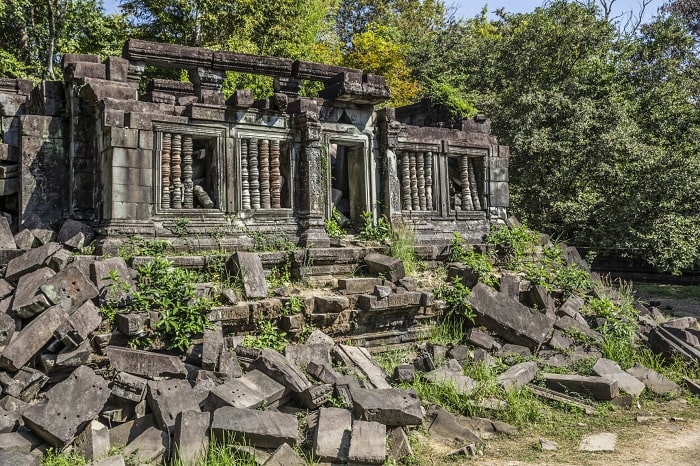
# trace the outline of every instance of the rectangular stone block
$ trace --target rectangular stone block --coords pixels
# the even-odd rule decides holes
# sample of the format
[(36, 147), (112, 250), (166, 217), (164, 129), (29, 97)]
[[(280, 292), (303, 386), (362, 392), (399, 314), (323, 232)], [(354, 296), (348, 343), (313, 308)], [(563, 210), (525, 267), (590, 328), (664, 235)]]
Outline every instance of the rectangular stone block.
[(54, 336), (65, 344), (69, 348), (75, 348), (88, 338), (91, 333), (98, 328), (101, 323), (102, 319), (101, 313), (92, 301), (87, 301), (77, 309), (70, 315), (66, 324), (62, 325), (54, 332)]
[(219, 121), (225, 121), (226, 107), (219, 105), (212, 105), (196, 103), (192, 103), (187, 105), (185, 114), (190, 118), (196, 120)]
[(379, 278), (350, 278), (346, 279), (338, 279), (338, 290), (344, 294), (372, 294), (375, 286), (381, 284), (382, 280)]
[(419, 399), (415, 392), (399, 389), (355, 389), (351, 391), (355, 417), (362, 420), (379, 422), (388, 426), (421, 425), (423, 417)]
[(87, 301), (97, 297), (98, 291), (91, 281), (76, 267), (70, 267), (48, 279), (40, 288), (44, 294), (52, 304), (61, 306), (68, 314), (72, 314), (77, 308)]
[(332, 408), (321, 408), (319, 411), (317, 426), (315, 432), (313, 453), (315, 458), (320, 462), (339, 463), (346, 463), (348, 456), (348, 452), (350, 445), (350, 436), (352, 428), (352, 418), (351, 413), (348, 409)]
[(39, 269), (21, 276), (17, 283), (17, 287), (12, 304), (12, 311), (18, 316), (22, 318), (29, 318), (39, 313), (50, 306), (46, 297), (40, 293), (40, 287), (56, 274), (49, 267), (41, 267)]
[(545, 381), (547, 387), (553, 390), (562, 391), (567, 391), (589, 395), (598, 400), (611, 400), (619, 395), (619, 389), (616, 381), (601, 377), (544, 373), (541, 375)]
[(41, 402), (28, 408), (23, 415), (24, 422), (33, 432), (52, 445), (61, 448), (70, 443), (85, 425), (97, 417), (107, 401), (110, 392), (106, 381), (87, 366), (80, 366), (64, 381), (54, 386), (46, 392), (45, 397)]
[(150, 378), (161, 377), (165, 377), (186, 378), (187, 372), (183, 362), (178, 357), (151, 352), (118, 347), (114, 346), (107, 346), (106, 353), (112, 366), (119, 371)]
[(110, 127), (108, 131), (110, 145), (113, 147), (134, 148), (138, 148), (138, 129)]
[(380, 274), (384, 276), (384, 278), (392, 282), (395, 282), (405, 277), (405, 272), (403, 262), (399, 259), (381, 254), (373, 253), (365, 256), (364, 261), (368, 266), (371, 272), (379, 275)]
[(243, 282), (245, 294), (247, 298), (266, 298), (268, 295), (268, 288), (261, 260), (259, 254), (239, 251), (232, 257), (233, 263), (233, 271), (241, 276)]
[(178, 414), (176, 420), (174, 432), (172, 455), (185, 466), (188, 465), (195, 465), (202, 458), (206, 455), (209, 441), (208, 438), (208, 433), (210, 422), (210, 413), (195, 411), (185, 411)]
[(68, 314), (59, 306), (53, 306), (42, 313), (28, 324), (5, 348), (0, 357), (0, 366), (11, 371), (17, 371), (23, 366), (43, 348), (49, 341), (57, 329), (68, 321)]
[(177, 415), (185, 411), (200, 411), (194, 392), (188, 381), (180, 379), (170, 379), (172, 380), (152, 381), (148, 382), (148, 392), (147, 399), (150, 407), (154, 413), (156, 421), (160, 428), (169, 432), (172, 432), (175, 426)]
[(348, 466), (384, 464), (386, 457), (386, 426), (377, 422), (369, 422), (357, 420), (353, 422), (348, 460)]
[(147, 384), (147, 380), (143, 378), (123, 372), (121, 372), (116, 375), (112, 385), (112, 393), (117, 397), (138, 403), (143, 399), (146, 392)]
[(532, 310), (509, 297), (500, 293), (484, 284), (479, 283), (472, 289), (472, 293), (468, 298), (476, 317), (476, 325), (482, 325), (499, 335), (509, 342), (535, 349), (542, 344), (553, 324), (553, 320), (544, 314)]
[(298, 430), (298, 422), (295, 415), (276, 412), (237, 408), (228, 406), (217, 409), (213, 412), (211, 424), (211, 431), (214, 437), (219, 440), (239, 440), (244, 439), (247, 445), (262, 448), (278, 448), (283, 442), (293, 446), (297, 444)]
[(291, 76), (292, 72), (293, 60), (284, 58), (249, 54), (223, 51), (217, 51), (213, 53), (213, 65), (214, 69), (277, 76)]
[(257, 408), (263, 405), (271, 405), (281, 399), (285, 392), (285, 387), (271, 378), (259, 371), (254, 370), (247, 373), (242, 377), (231, 380), (217, 386), (211, 390), (208, 401), (214, 407), (231, 406), (239, 408)]
[(127, 82), (127, 78), (129, 65), (129, 61), (123, 58), (110, 56), (105, 60), (106, 72), (106, 79), (113, 81), (123, 82)]
[(45, 265), (50, 257), (62, 247), (57, 243), (49, 243), (26, 252), (18, 257), (8, 262), (5, 274), (5, 279), (12, 281), (16, 281), (20, 276), (34, 271)]

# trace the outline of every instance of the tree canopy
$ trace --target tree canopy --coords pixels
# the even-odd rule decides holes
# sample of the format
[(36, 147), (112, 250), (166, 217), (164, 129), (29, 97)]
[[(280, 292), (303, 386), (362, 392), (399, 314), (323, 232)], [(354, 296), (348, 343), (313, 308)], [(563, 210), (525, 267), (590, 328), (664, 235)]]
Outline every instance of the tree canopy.
[[(534, 227), (581, 246), (631, 248), (662, 270), (678, 271), (700, 264), (700, 130), (699, 1), (671, 0), (646, 23), (638, 10), (615, 16), (608, 0), (554, 0), (528, 13), (511, 14), (500, 9), (494, 17), (484, 10), (474, 18), (457, 18), (443, 0), (171, 0), (121, 0), (120, 14), (106, 15), (99, 0), (0, 0), (0, 76), (35, 79), (60, 79), (60, 69), (54, 66), (65, 52), (117, 55), (127, 37), (309, 60), (354, 67), (385, 76), (394, 96), (389, 106), (405, 105), (430, 94), (449, 107), (457, 118), (483, 112), (493, 118), (493, 130), (501, 142), (511, 146), (511, 176), (512, 212)], [(242, 87), (253, 88), (258, 96), (273, 92), (269, 78), (229, 73), (223, 87), (227, 93)], [(307, 95), (317, 89), (305, 86)]]

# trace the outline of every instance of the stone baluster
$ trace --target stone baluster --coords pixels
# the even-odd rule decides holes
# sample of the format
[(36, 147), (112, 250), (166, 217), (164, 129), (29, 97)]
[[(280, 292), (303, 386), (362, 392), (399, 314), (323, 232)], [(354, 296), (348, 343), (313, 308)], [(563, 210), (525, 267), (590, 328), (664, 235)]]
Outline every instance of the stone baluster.
[(251, 209), (260, 209), (261, 205), (260, 198), (260, 187), (258, 163), (258, 141), (255, 137), (250, 139), (249, 156), (249, 183), (250, 187)]
[(473, 203), (474, 210), (481, 210), (480, 200), (479, 199), (478, 186), (476, 180), (474, 165), (475, 163), (475, 159), (470, 157), (468, 160), (468, 172), (471, 189), (472, 205)]
[(416, 154), (417, 183), (418, 190), (419, 206), (421, 211), (426, 210), (425, 181), (424, 155), (422, 152)]
[(425, 156), (425, 186), (426, 208), (428, 210), (433, 210), (433, 198), (432, 194), (433, 184), (432, 172), (433, 162), (433, 157), (431, 152), (428, 152), (424, 154)]
[(175, 209), (182, 209), (182, 171), (181, 162), (182, 140), (182, 136), (178, 134), (174, 134), (172, 138), (171, 161), (172, 194), (171, 199), (171, 207)]
[(410, 182), (409, 161), (409, 157), (407, 152), (402, 152), (401, 159), (401, 190), (402, 210), (411, 210), (411, 197)]
[(192, 209), (194, 206), (193, 181), (193, 171), (192, 162), (193, 146), (192, 137), (188, 135), (184, 135), (182, 143), (182, 176), (184, 189), (183, 202), (183, 207), (187, 209)]
[(269, 141), (263, 138), (260, 142), (259, 172), (260, 170), (260, 185), (261, 207), (269, 209), (271, 207), (270, 188), (269, 157)]
[(417, 178), (416, 169), (416, 153), (412, 151), (409, 155), (409, 162), (410, 182), (411, 200), (412, 210), (419, 210), (418, 182)]
[(280, 144), (279, 140), (272, 140), (270, 147), (270, 180), (271, 202), (271, 208), (281, 208), (281, 184), (280, 161)]
[(246, 210), (251, 208), (250, 192), (249, 187), (249, 173), (248, 169), (249, 149), (249, 141), (246, 139), (241, 139), (241, 188), (242, 196), (241, 200), (242, 204), (242, 209)]
[(459, 160), (459, 166), (461, 178), (462, 185), (461, 200), (461, 210), (474, 210), (471, 195), (470, 182), (469, 184), (468, 156), (461, 156)]
[(172, 142), (170, 133), (164, 133), (162, 136), (161, 161), (162, 190), (161, 191), (161, 207), (164, 209), (169, 209), (171, 205), (170, 200), (170, 181), (171, 171), (170, 167), (171, 153), (171, 146)]

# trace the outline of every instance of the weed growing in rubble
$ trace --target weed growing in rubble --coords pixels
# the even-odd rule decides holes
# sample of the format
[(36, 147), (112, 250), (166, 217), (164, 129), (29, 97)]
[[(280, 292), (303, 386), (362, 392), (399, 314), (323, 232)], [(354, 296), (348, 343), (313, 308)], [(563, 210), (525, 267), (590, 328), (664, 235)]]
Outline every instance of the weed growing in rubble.
[(340, 212), (334, 207), (333, 207), (330, 219), (325, 220), (325, 228), (326, 232), (330, 238), (335, 239), (339, 238), (346, 234), (346, 232), (342, 225), (343, 223), (342, 217)]
[(380, 242), (389, 237), (390, 229), (387, 220), (383, 217), (378, 218), (375, 225), (374, 216), (371, 211), (365, 211), (362, 213), (363, 225), (359, 231), (359, 236), (361, 240)]
[(470, 289), (462, 283), (460, 277), (455, 277), (451, 283), (442, 283), (434, 291), (436, 298), (445, 301), (449, 309), (446, 318), (454, 318), (463, 319), (473, 324), (475, 316), (468, 298), (471, 293)]
[(488, 257), (475, 251), (473, 247), (464, 243), (464, 238), (457, 232), (453, 232), (453, 237), (450, 243), (450, 248), (449, 261), (462, 263), (478, 274), (480, 282), (492, 287), (497, 287), (499, 282), (497, 277), (494, 272), (494, 266)]
[(406, 274), (410, 276), (424, 268), (424, 265), (418, 258), (415, 251), (415, 246), (416, 240), (413, 232), (408, 226), (401, 224), (392, 227), (390, 233), (390, 254), (391, 256), (402, 260)]
[(88, 464), (84, 457), (74, 452), (67, 453), (51, 448), (49, 448), (43, 456), (41, 460), (41, 466), (83, 466)]
[(160, 256), (172, 247), (171, 243), (165, 240), (152, 240), (136, 237), (131, 237), (121, 245), (118, 251), (118, 255), (128, 262), (134, 257), (139, 256)]
[(261, 319), (257, 322), (255, 334), (246, 336), (244, 340), (244, 345), (248, 347), (264, 349), (262, 348), (270, 348), (282, 353), (285, 347), (289, 342), (286, 336), (286, 332), (281, 331), (273, 321)]

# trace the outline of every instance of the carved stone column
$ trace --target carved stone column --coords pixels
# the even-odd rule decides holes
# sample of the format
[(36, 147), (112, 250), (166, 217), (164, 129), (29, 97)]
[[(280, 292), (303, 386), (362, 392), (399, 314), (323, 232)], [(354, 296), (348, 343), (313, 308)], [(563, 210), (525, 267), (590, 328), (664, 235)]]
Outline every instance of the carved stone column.
[(322, 153), (320, 140), (321, 126), (317, 113), (307, 112), (298, 115), (294, 121), (296, 129), (295, 139), (299, 144), (301, 149), (300, 158), (300, 179), (296, 186), (301, 192), (301, 204), (299, 210), (299, 218), (303, 232), (300, 239), (300, 245), (306, 247), (330, 247), (330, 240), (324, 228), (325, 207), (328, 200), (328, 161), (322, 161), (322, 157), (328, 157)]
[(171, 208), (176, 209), (182, 209), (182, 204), (181, 177), (182, 173), (181, 162), (181, 148), (182, 138), (180, 134), (174, 134), (172, 137), (171, 160), (171, 177), (172, 181), (171, 200)]
[(161, 195), (161, 207), (165, 209), (169, 209), (171, 205), (170, 200), (170, 182), (171, 170), (170, 165), (171, 161), (171, 147), (172, 141), (170, 133), (164, 133), (162, 137), (161, 160), (161, 174), (162, 178)]
[(194, 207), (193, 200), (194, 202), (193, 183), (193, 171), (192, 162), (193, 146), (192, 137), (188, 135), (184, 135), (182, 143), (182, 177), (184, 190), (183, 199), (183, 207), (187, 209), (191, 209)]
[(260, 154), (259, 159), (260, 163), (259, 167), (260, 175), (260, 185), (261, 207), (268, 210), (271, 206), (270, 187), (269, 156), (269, 142), (266, 138), (260, 141)]
[[(402, 220), (402, 202), (406, 210), (410, 210), (410, 193), (405, 196), (404, 178), (399, 174), (396, 153), (401, 125), (395, 118), (394, 108), (386, 108), (377, 111), (377, 118), (379, 129), (378, 139), (381, 162), (380, 183), (382, 187), (383, 203), (383, 214), (393, 223)], [(405, 157), (405, 166), (408, 167), (408, 157)], [(403, 163), (400, 170), (404, 169)]]
[(249, 182), (251, 205), (251, 209), (258, 209), (261, 207), (260, 200), (260, 188), (258, 162), (258, 139), (251, 137), (249, 145), (249, 155), (248, 164)]
[(247, 210), (251, 208), (249, 184), (248, 159), (249, 157), (249, 141), (246, 139), (241, 139), (241, 195), (242, 209)]
[(272, 140), (270, 148), (270, 174), (271, 208), (281, 208), (281, 183), (280, 160), (280, 144), (278, 140)]
[(425, 183), (426, 205), (426, 210), (434, 210), (432, 190), (433, 186), (433, 156), (432, 152), (425, 152)]
[(461, 156), (459, 159), (459, 166), (461, 178), (462, 187), (461, 196), (461, 209), (470, 211), (474, 210), (471, 194), (470, 184), (469, 180), (468, 157), (466, 156)]

